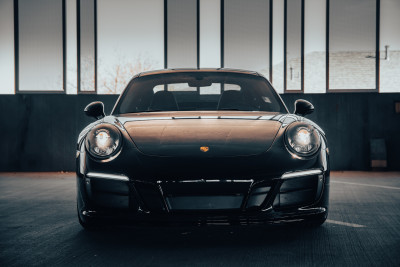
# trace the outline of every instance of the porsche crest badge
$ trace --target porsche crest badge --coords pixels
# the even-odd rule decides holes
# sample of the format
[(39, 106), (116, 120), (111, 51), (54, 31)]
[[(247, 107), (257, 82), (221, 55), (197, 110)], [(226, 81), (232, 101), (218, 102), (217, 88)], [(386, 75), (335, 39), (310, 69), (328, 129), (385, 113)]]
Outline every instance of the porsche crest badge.
[(201, 146), (200, 149), (200, 151), (204, 152), (208, 152), (209, 151), (209, 147), (205, 146)]

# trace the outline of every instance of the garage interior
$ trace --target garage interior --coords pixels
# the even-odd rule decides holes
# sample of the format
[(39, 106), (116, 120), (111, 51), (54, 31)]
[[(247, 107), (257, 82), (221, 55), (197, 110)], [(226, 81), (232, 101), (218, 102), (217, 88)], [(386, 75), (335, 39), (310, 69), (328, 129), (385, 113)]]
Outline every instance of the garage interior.
[[(0, 0), (0, 116), (2, 123), (0, 134), (1, 145), (0, 176), (0, 265), (147, 265), (266, 265), (376, 265), (399, 266), (400, 260), (400, 153), (400, 0), (204, 0)], [(330, 212), (327, 222), (317, 229), (302, 229), (276, 226), (256, 227), (231, 227), (215, 226), (195, 228), (187, 227), (118, 227), (98, 232), (84, 232), (76, 219), (76, 199), (75, 168), (76, 142), (79, 132), (94, 120), (84, 115), (83, 108), (92, 101), (102, 101), (108, 115), (123, 88), (136, 73), (163, 68), (230, 68), (254, 70), (264, 75), (279, 93), (291, 113), (296, 99), (306, 99), (314, 105), (315, 112), (307, 116), (323, 128), (329, 141), (331, 172)]]

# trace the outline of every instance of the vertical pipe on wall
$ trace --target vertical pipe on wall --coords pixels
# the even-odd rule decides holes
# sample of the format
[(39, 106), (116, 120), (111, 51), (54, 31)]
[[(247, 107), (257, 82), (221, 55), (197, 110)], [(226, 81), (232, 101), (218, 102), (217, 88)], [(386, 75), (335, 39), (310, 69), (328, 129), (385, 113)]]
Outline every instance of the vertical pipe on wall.
[(284, 62), (283, 67), (284, 65), (284, 71), (283, 80), (284, 78), (283, 89), (286, 94), (287, 88), (287, 0), (284, 0), (284, 59), (283, 57)]
[(67, 87), (66, 88), (67, 72), (67, 58), (66, 39), (66, 4), (65, 0), (62, 0), (62, 39), (63, 61), (63, 80), (62, 84), (64, 93), (66, 93)]
[(221, 68), (224, 68), (224, 0), (221, 0), (220, 16), (221, 22), (220, 28), (221, 42)]
[(273, 79), (273, 0), (270, 0), (269, 3), (269, 80), (272, 85)]
[(19, 89), (19, 33), (18, 14), (18, 0), (13, 0), (14, 6), (14, 71), (15, 75), (14, 84), (14, 93), (18, 93)]
[(94, 2), (94, 90), (96, 94), (97, 92), (97, 65), (98, 61), (97, 56), (97, 0), (93, 0)]
[(167, 1), (169, 0), (164, 0), (164, 69), (167, 69), (168, 67), (168, 9), (168, 5)]
[(380, 0), (376, 0), (376, 89), (379, 93), (380, 91)]
[(80, 48), (81, 40), (80, 21), (80, 0), (76, 0), (76, 6), (77, 14), (76, 18), (77, 24), (77, 92), (80, 92), (81, 90), (81, 53)]
[(327, 1), (326, 6), (326, 92), (330, 91), (329, 90), (329, 25), (330, 21), (329, 17), (330, 11), (329, 13), (330, 4), (330, 0), (325, 0)]
[(301, 7), (301, 90), (304, 94), (304, 14), (305, 4), (305, 0), (302, 0)]
[(269, 3), (269, 82), (272, 83), (272, 67), (273, 69), (272, 61), (273, 57), (272, 42), (273, 36), (272, 38), (273, 30), (273, 19), (274, 13), (273, 11), (274, 7), (273, 0), (270, 0)]
[(197, 60), (197, 69), (201, 68), (200, 67), (200, 6), (199, 1), (201, 0), (196, 0), (196, 42), (197, 48), (196, 46), (197, 57), (196, 62)]

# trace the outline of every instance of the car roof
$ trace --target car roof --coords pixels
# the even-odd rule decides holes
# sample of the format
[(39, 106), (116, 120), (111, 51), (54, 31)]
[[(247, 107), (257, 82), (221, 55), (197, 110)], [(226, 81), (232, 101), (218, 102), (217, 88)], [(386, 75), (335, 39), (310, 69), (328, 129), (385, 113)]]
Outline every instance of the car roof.
[(204, 72), (208, 72), (229, 73), (237, 73), (253, 75), (258, 76), (264, 76), (257, 72), (253, 71), (239, 69), (223, 68), (176, 68), (172, 69), (165, 69), (142, 72), (136, 75), (135, 78), (144, 76), (160, 74), (176, 73), (195, 72), (200, 72), (198, 73)]

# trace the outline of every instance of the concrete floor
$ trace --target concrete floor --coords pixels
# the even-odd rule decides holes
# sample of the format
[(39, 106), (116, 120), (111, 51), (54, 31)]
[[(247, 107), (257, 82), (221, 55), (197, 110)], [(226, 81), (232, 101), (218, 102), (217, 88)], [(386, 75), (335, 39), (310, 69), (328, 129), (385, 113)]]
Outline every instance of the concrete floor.
[(277, 266), (299, 265), (336, 266), (400, 266), (400, 173), (334, 172), (332, 176), (331, 193), (331, 207), (328, 221), (322, 227), (315, 229), (303, 229), (288, 227), (177, 227), (167, 228), (123, 227), (106, 229), (101, 232), (85, 232), (77, 221), (75, 207), (75, 178), (73, 173), (0, 173), (0, 266), (27, 265), (78, 265), (181, 266), (187, 265), (196, 266)]

